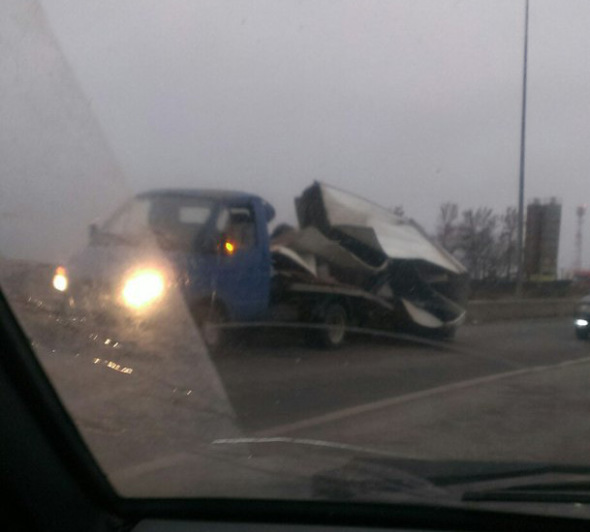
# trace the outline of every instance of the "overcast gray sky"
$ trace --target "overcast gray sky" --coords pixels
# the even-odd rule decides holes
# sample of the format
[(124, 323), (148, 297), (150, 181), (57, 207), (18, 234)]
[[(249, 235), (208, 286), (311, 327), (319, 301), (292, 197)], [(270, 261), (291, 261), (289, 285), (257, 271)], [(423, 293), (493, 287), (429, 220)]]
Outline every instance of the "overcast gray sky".
[[(58, 81), (77, 103), (78, 118), (69, 122), (89, 126), (81, 131), (101, 146), (95, 153), (121, 194), (159, 186), (190, 186), (241, 189), (261, 194), (276, 206), (279, 219), (294, 221), (293, 198), (315, 178), (339, 186), (387, 206), (404, 205), (407, 214), (433, 232), (440, 202), (455, 201), (463, 208), (485, 206), (500, 210), (517, 202), (524, 11), (524, 0), (275, 1), (113, 0), (39, 0), (42, 10), (35, 15), (35, 29), (47, 32), (47, 40), (28, 47), (11, 72), (12, 98), (17, 101), (23, 84), (45, 72), (41, 81), (54, 87), (35, 97), (59, 99)], [(563, 203), (560, 267), (570, 268), (573, 258), (576, 205), (590, 201), (590, 148), (590, 3), (585, 0), (531, 0), (526, 176), (526, 198), (557, 196)], [(50, 44), (65, 62), (57, 72), (36, 56)], [(5, 228), (13, 188), (5, 170), (0, 212)], [(12, 137), (3, 135), (2, 159), (13, 157)], [(585, 229), (585, 267), (590, 265), (590, 228)], [(0, 111), (18, 123), (14, 105)], [(15, 0), (7, 0), (8, 9), (25, 13)], [(37, 71), (27, 77), (22, 74), (24, 62)], [(26, 0), (27, 9), (37, 9), (34, 1)], [(84, 204), (84, 188), (75, 195)]]

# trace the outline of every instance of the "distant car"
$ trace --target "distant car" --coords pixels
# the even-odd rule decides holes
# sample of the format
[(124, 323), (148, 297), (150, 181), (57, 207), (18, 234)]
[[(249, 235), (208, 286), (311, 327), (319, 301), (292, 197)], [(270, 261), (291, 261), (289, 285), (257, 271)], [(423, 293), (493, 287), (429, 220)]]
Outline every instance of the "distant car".
[(574, 320), (575, 318), (575, 330), (577, 338), (584, 340), (588, 338), (590, 334), (590, 295), (587, 295), (579, 301), (576, 306)]

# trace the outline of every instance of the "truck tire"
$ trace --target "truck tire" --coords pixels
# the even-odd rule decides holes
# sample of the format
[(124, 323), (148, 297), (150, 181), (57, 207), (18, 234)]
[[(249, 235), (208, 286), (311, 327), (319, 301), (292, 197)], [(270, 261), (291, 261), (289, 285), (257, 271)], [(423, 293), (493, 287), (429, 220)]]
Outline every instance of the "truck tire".
[(207, 309), (197, 312), (197, 322), (203, 342), (210, 352), (215, 354), (223, 352), (229, 346), (229, 331), (222, 326), (228, 321), (225, 312), (218, 306), (213, 306)]
[(335, 349), (339, 347), (344, 343), (346, 336), (346, 331), (348, 324), (348, 316), (344, 307), (338, 303), (331, 303), (322, 312), (318, 321), (320, 328), (313, 330), (312, 338), (315, 344), (324, 349)]

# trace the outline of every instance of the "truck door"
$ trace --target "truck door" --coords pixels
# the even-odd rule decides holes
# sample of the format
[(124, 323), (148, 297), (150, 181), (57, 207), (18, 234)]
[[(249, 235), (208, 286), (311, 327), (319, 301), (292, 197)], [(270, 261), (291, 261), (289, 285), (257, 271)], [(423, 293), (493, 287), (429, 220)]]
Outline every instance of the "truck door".
[(213, 288), (229, 310), (231, 319), (240, 321), (258, 319), (263, 317), (268, 308), (270, 293), (270, 273), (271, 269), (266, 220), (261, 214), (257, 213), (252, 202), (229, 204), (221, 210), (216, 223), (217, 229), (220, 236), (219, 249), (217, 256), (217, 272)]

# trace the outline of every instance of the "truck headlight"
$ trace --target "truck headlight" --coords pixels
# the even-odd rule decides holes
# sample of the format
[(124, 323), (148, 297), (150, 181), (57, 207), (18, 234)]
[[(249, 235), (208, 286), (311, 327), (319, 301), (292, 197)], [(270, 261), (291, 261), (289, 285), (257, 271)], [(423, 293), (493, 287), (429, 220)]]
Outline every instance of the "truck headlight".
[(130, 307), (137, 309), (144, 307), (152, 303), (158, 299), (163, 295), (165, 288), (165, 282), (164, 277), (160, 271), (151, 269), (153, 270), (140, 270), (133, 273), (125, 282), (122, 293), (125, 304)]
[(582, 328), (583, 327), (587, 327), (589, 324), (588, 320), (584, 319), (576, 319), (575, 321), (575, 325), (578, 327)]
[(61, 267), (56, 268), (52, 281), (52, 284), (55, 289), (61, 292), (63, 292), (67, 290), (69, 282), (68, 281), (67, 273), (65, 268), (60, 266)]

